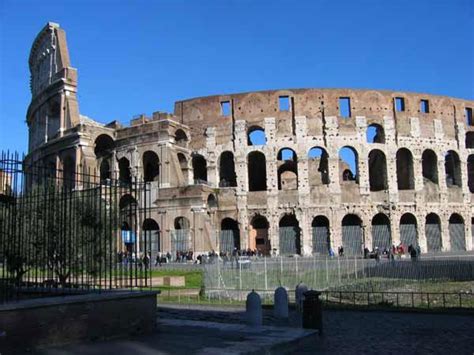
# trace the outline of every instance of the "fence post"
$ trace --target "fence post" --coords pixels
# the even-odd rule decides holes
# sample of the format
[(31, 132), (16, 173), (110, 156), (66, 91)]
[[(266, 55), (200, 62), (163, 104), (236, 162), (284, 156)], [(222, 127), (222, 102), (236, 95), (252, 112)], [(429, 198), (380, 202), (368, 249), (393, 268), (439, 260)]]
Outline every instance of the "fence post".
[(462, 308), (462, 295), (463, 294), (459, 293), (459, 307)]
[(242, 265), (241, 263), (237, 263), (239, 264), (239, 289), (241, 293), (242, 290)]
[(265, 288), (266, 292), (268, 290), (268, 286), (267, 271), (267, 265), (266, 258), (268, 257), (264, 256), (264, 271), (265, 275), (264, 273), (265, 279)]
[(327, 285), (329, 288), (329, 280), (328, 265), (328, 256), (326, 256), (326, 277)]
[(357, 256), (355, 256), (354, 259), (355, 275), (355, 278), (358, 279), (357, 263)]
[(295, 257), (295, 267), (296, 277), (297, 281), (299, 279), (298, 274), (298, 259), (299, 258)]
[(341, 279), (340, 264), (340, 257), (337, 258), (338, 268), (338, 282), (340, 286), (341, 283)]
[(280, 255), (280, 282), (282, 282), (283, 274), (283, 266), (282, 255)]
[(220, 278), (221, 280), (220, 273), (219, 256), (219, 254), (216, 258), (217, 262), (217, 275), (218, 283), (217, 287), (219, 291), (221, 286), (220, 283)]

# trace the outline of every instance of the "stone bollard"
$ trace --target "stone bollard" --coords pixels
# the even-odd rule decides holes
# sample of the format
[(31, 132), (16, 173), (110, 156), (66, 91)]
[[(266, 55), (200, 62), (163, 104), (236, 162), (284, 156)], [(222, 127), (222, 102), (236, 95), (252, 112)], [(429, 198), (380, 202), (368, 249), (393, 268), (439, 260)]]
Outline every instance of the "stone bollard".
[(274, 315), (276, 318), (283, 319), (288, 319), (288, 295), (286, 289), (283, 287), (279, 287), (275, 290), (274, 297)]
[(260, 296), (253, 290), (248, 295), (246, 301), (246, 316), (247, 324), (253, 326), (262, 326), (262, 309)]
[(301, 312), (303, 308), (304, 293), (308, 291), (308, 288), (301, 280), (296, 287), (295, 292), (295, 297), (296, 309)]

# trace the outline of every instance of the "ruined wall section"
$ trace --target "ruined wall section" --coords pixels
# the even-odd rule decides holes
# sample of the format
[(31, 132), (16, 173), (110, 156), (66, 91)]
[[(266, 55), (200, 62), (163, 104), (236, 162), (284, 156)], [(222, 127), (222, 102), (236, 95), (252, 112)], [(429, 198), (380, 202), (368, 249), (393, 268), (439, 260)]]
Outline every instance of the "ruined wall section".
[[(278, 221), (284, 213), (294, 213), (298, 218), (303, 234), (305, 255), (311, 251), (311, 220), (318, 215), (327, 216), (330, 222), (333, 247), (341, 244), (341, 220), (347, 213), (354, 213), (363, 220), (364, 240), (371, 244), (371, 219), (380, 211), (390, 217), (393, 241), (397, 242), (400, 217), (408, 211), (417, 217), (421, 249), (427, 250), (424, 235), (424, 217), (431, 212), (437, 213), (442, 220), (443, 248), (449, 250), (449, 234), (446, 221), (453, 212), (459, 213), (465, 221), (466, 247), (472, 249), (471, 226), (473, 196), (467, 185), (467, 160), (473, 149), (465, 149), (465, 134), (474, 128), (466, 122), (466, 108), (474, 108), (473, 101), (423, 94), (386, 91), (338, 89), (300, 89), (259, 92), (200, 98), (177, 102), (175, 106), (175, 116), (183, 123), (189, 126), (192, 133), (191, 150), (198, 152), (208, 159), (208, 179), (211, 186), (218, 187), (219, 155), (226, 150), (234, 153), (238, 186), (235, 190), (237, 201), (236, 208), (241, 228), (241, 242), (245, 247), (250, 219), (257, 214), (264, 215), (270, 222), (272, 245), (278, 245)], [(293, 149), (298, 157), (298, 189), (286, 191), (277, 190), (277, 152), (284, 147)], [(254, 150), (266, 154), (267, 191), (248, 192), (248, 174), (247, 155)], [(373, 148), (385, 153), (387, 168), (387, 189), (382, 191), (370, 191), (368, 157)], [(329, 185), (314, 184), (309, 178), (315, 172), (309, 171), (308, 151), (313, 147), (323, 147), (329, 155)], [(396, 155), (399, 148), (407, 148), (413, 156), (414, 186), (410, 189), (398, 189)], [(358, 152), (358, 182), (340, 181), (341, 171), (339, 151), (343, 146), (350, 146)], [(445, 179), (445, 154), (451, 150), (458, 154), (461, 164), (462, 187), (447, 187)], [(427, 149), (433, 150), (437, 157), (438, 187), (429, 189), (422, 176), (422, 154)], [(247, 145), (247, 131), (255, 125), (265, 129), (267, 145), (251, 146)], [(367, 126), (375, 123), (384, 128), (385, 143), (366, 143)], [(350, 98), (350, 117), (342, 117), (339, 105), (339, 98)], [(279, 108), (279, 97), (289, 97), (289, 110)], [(397, 110), (394, 100), (403, 98), (404, 110)], [(229, 114), (223, 114), (222, 102), (228, 102), (231, 108)], [(422, 107), (422, 100), (427, 102), (426, 113)]]

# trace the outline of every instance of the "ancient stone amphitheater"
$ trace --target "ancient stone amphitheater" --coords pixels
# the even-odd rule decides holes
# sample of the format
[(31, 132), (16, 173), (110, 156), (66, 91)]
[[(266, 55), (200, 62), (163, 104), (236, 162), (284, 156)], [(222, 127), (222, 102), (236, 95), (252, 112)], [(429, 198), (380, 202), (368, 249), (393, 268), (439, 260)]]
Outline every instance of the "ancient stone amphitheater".
[[(155, 112), (151, 116), (141, 115), (132, 119), (128, 127), (114, 121), (105, 125), (80, 114), (77, 99), (77, 71), (71, 67), (64, 31), (56, 24), (48, 23), (34, 41), (30, 57), (32, 99), (27, 115), (29, 130), (29, 151), (27, 162), (40, 162), (59, 170), (66, 176), (85, 169), (96, 168), (102, 180), (119, 178), (125, 185), (135, 178), (146, 181), (151, 188), (150, 216), (136, 225), (138, 238), (148, 232), (153, 241), (153, 253), (192, 250), (196, 253), (212, 251), (230, 251), (234, 248), (258, 250), (266, 254), (325, 254), (343, 245), (347, 254), (360, 254), (363, 249), (384, 248), (401, 243), (419, 245), (422, 252), (472, 250), (474, 227), (474, 134), (473, 101), (441, 96), (393, 91), (338, 89), (287, 89), (203, 97), (175, 102), (174, 114)], [(130, 203), (144, 204), (135, 196), (125, 195), (121, 202), (121, 208)]]

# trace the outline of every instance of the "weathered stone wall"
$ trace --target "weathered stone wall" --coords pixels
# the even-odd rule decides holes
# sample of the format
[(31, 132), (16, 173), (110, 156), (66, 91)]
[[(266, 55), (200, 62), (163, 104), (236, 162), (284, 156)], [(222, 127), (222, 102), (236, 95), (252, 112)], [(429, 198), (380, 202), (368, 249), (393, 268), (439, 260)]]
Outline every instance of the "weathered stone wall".
[(156, 328), (156, 292), (109, 292), (111, 293), (80, 295), (34, 299), (13, 303), (0, 306), (0, 348), (4, 354), (30, 352), (36, 347), (56, 345), (85, 341), (113, 338), (150, 333)]

